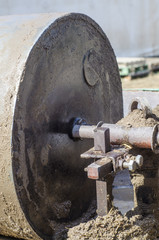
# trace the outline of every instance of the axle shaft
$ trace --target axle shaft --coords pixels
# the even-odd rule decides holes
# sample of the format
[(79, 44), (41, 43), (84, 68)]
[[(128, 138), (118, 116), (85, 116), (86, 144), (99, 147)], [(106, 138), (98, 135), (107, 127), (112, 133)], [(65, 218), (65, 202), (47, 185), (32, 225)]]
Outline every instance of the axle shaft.
[[(159, 132), (158, 134), (159, 125), (155, 125), (154, 127), (145, 127), (133, 128), (135, 127), (129, 128), (125, 127), (114, 124), (109, 124), (103, 123), (105, 124), (100, 125), (100, 127), (105, 128), (109, 128), (110, 132), (110, 143), (114, 145), (129, 144), (136, 147), (142, 148), (146, 148), (150, 149), (151, 148), (155, 153), (159, 152), (158, 148), (159, 144)], [(75, 138), (82, 138), (80, 139), (87, 138), (94, 138), (94, 132), (97, 127), (98, 126), (92, 125), (74, 125), (74, 126), (72, 130), (72, 136)]]

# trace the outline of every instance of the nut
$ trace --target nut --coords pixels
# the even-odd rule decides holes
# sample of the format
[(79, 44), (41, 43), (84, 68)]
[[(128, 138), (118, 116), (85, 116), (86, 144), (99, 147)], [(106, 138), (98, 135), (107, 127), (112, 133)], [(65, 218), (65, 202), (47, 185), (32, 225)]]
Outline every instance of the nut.
[(143, 156), (141, 155), (137, 155), (135, 159), (135, 161), (140, 168), (143, 164)]
[(128, 168), (130, 172), (131, 171), (134, 172), (138, 167), (136, 161), (132, 160), (128, 161), (130, 162), (125, 162), (127, 161), (123, 162), (123, 168)]

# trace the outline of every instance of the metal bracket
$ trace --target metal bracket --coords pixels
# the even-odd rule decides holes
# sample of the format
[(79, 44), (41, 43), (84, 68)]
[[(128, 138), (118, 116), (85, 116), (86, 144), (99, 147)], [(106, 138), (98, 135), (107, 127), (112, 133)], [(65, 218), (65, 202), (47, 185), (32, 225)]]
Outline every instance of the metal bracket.
[(99, 216), (103, 216), (107, 214), (108, 212), (108, 208), (107, 193), (107, 182), (105, 181), (101, 181), (97, 180), (96, 183), (96, 187), (97, 203), (97, 213)]
[(101, 151), (97, 151), (93, 148), (82, 154), (81, 155), (82, 158), (86, 158), (88, 159), (92, 158), (97, 160), (89, 165), (85, 170), (89, 179), (96, 180), (96, 186), (97, 208), (97, 212), (99, 216), (102, 216), (108, 213), (107, 191), (107, 179), (109, 175), (117, 171), (117, 170), (121, 170), (125, 168), (129, 169), (129, 171), (135, 171), (136, 169), (141, 167), (143, 163), (143, 158), (141, 155), (137, 155), (136, 157), (129, 154), (129, 149), (122, 147), (117, 146), (119, 148), (115, 148), (110, 151), (111, 152), (104, 153)]
[(108, 150), (109, 152), (111, 148), (110, 145), (110, 133), (109, 128), (97, 127), (94, 131), (94, 149), (97, 151), (102, 151), (104, 153), (108, 152)]
[(113, 165), (111, 159), (104, 157), (106, 158), (103, 158), (89, 165), (86, 170), (87, 170), (87, 174), (88, 178), (97, 180), (102, 179), (108, 175), (109, 173), (113, 172)]
[(96, 180), (96, 187), (97, 207), (97, 211), (98, 215), (102, 216), (108, 213), (107, 189), (107, 180), (110, 174), (114, 173), (118, 170), (121, 170), (127, 167), (130, 171), (134, 171), (142, 165), (143, 160), (142, 156), (138, 156), (138, 158), (133, 157), (129, 153), (130, 148), (122, 147), (118, 145), (112, 147), (110, 144), (110, 131), (108, 127), (104, 127), (103, 123), (99, 122), (96, 127), (92, 130), (94, 141), (94, 147), (85, 152), (86, 153), (81, 154), (81, 158), (89, 159), (91, 158), (97, 160), (90, 164), (85, 170), (89, 179)]
[[(106, 180), (109, 174), (116, 171), (119, 166), (122, 167), (122, 163), (124, 160), (121, 163), (121, 159), (125, 158), (121, 158), (128, 152), (124, 148), (112, 150), (112, 151), (105, 153), (102, 152), (104, 151), (96, 151), (94, 148), (81, 155), (83, 157), (90, 158), (94, 158), (98, 159), (98, 160), (89, 165), (85, 170), (89, 179), (93, 179), (96, 180), (96, 188), (97, 208), (97, 213), (99, 216), (103, 216), (107, 214), (108, 212), (107, 190), (107, 182)], [(120, 161), (117, 160), (120, 159)]]

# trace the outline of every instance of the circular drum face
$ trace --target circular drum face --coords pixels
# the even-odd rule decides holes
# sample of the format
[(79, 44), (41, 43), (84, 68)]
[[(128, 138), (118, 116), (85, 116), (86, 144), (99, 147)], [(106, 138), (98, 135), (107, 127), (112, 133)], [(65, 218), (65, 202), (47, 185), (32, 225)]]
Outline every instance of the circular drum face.
[(39, 235), (42, 239), (50, 239), (67, 226), (68, 223), (77, 220), (82, 214), (87, 212), (87, 210), (95, 196), (95, 182), (87, 178), (84, 168), (90, 164), (90, 160), (85, 160), (80, 158), (80, 154), (84, 152), (93, 146), (92, 140), (75, 141), (69, 137), (70, 123), (74, 118), (79, 117), (84, 118), (88, 124), (96, 124), (101, 120), (105, 122), (114, 122), (119, 120), (122, 116), (122, 98), (121, 85), (115, 57), (113, 51), (107, 38), (99, 26), (92, 20), (86, 16), (81, 14), (70, 14), (56, 20), (40, 37), (30, 52), (21, 81), (15, 110), (13, 130), (13, 171), (14, 179), (17, 195), (24, 213), (28, 221), (32, 227)]

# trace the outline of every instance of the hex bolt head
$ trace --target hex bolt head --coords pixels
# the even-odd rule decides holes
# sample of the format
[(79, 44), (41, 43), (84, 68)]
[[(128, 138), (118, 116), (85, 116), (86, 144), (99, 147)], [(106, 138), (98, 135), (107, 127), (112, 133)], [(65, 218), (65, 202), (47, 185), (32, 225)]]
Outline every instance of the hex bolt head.
[(130, 171), (134, 172), (137, 168), (137, 164), (134, 160), (130, 160), (129, 165), (129, 171)]
[(137, 155), (135, 159), (135, 161), (140, 168), (143, 164), (143, 156), (141, 155)]

